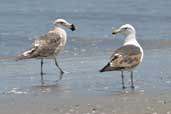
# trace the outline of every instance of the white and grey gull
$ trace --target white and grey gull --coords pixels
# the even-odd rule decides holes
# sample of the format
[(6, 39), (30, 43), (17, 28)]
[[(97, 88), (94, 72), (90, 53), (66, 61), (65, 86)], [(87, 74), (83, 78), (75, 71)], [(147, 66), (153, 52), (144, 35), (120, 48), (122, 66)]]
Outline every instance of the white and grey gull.
[(43, 60), (46, 59), (53, 59), (55, 62), (55, 64), (60, 71), (60, 79), (62, 79), (64, 71), (63, 73), (63, 71), (58, 64), (56, 57), (59, 53), (59, 52), (63, 50), (66, 44), (67, 40), (67, 35), (64, 29), (67, 28), (72, 30), (73, 32), (76, 29), (74, 25), (75, 24), (70, 24), (70, 23), (63, 19), (59, 19), (55, 20), (53, 24), (54, 24), (54, 28), (48, 32), (48, 33), (41, 36), (33, 42), (33, 44), (32, 48), (26, 51), (22, 54), (16, 57), (16, 61), (27, 59), (31, 59), (33, 58), (40, 59), (41, 61), (41, 73), (40, 71), (41, 76), (41, 80), (43, 80)]
[(139, 43), (137, 42), (136, 37), (136, 32), (135, 28), (131, 25), (130, 24), (127, 24), (123, 25), (117, 29), (114, 29), (112, 32), (113, 36), (114, 35), (119, 33), (122, 34), (126, 36), (123, 46), (115, 50), (114, 54), (112, 55), (110, 60), (106, 66), (100, 70), (100, 72), (113, 71), (121, 71), (122, 84), (122, 88), (125, 89), (124, 78), (124, 76), (123, 72), (125, 71), (129, 71), (130, 72), (131, 82), (131, 88), (134, 88), (133, 77), (133, 70), (142, 62), (143, 58), (143, 50)]

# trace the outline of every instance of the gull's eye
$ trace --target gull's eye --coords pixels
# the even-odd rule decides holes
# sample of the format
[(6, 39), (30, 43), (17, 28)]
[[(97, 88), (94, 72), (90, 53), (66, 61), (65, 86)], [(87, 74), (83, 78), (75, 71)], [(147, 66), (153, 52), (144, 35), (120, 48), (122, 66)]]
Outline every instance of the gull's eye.
[(126, 30), (129, 28), (127, 27), (123, 28)]
[(64, 22), (60, 22), (60, 24), (64, 24)]

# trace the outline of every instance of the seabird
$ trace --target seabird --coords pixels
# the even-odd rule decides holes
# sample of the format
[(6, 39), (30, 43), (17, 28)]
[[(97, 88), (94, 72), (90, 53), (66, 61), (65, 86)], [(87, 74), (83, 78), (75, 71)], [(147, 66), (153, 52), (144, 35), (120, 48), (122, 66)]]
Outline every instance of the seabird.
[(124, 42), (123, 46), (115, 50), (114, 54), (111, 56), (110, 60), (106, 66), (100, 70), (100, 72), (113, 71), (121, 71), (122, 85), (123, 89), (125, 89), (124, 80), (124, 76), (123, 72), (125, 71), (129, 71), (130, 72), (131, 84), (131, 88), (134, 88), (133, 77), (133, 72), (134, 68), (135, 68), (142, 62), (143, 58), (143, 50), (139, 43), (137, 42), (136, 37), (136, 32), (135, 28), (131, 25), (130, 24), (127, 24), (123, 25), (117, 29), (114, 29), (112, 32), (113, 36), (114, 35), (119, 33), (122, 34), (126, 36), (126, 38)]
[(30, 59), (34, 58), (42, 60), (41, 61), (41, 73), (40, 71), (41, 77), (42, 82), (43, 80), (43, 60), (46, 59), (53, 59), (55, 63), (55, 64), (60, 71), (60, 77), (59, 79), (61, 80), (63, 76), (64, 72), (60, 67), (58, 64), (56, 57), (59, 53), (62, 49), (63, 50), (66, 44), (67, 39), (67, 35), (64, 29), (65, 28), (71, 29), (73, 32), (76, 29), (74, 25), (75, 24), (70, 24), (70, 23), (63, 19), (58, 19), (56, 20), (55, 20), (53, 24), (54, 24), (54, 28), (48, 32), (48, 33), (41, 36), (33, 42), (32, 47), (32, 48), (26, 51), (22, 54), (16, 57), (16, 61), (27, 59)]

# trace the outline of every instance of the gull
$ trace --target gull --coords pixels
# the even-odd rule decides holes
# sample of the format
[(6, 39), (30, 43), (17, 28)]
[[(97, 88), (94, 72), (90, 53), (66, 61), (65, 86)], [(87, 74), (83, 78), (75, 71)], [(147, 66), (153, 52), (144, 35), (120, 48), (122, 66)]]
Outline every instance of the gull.
[(100, 70), (100, 72), (113, 71), (121, 71), (122, 84), (122, 88), (125, 89), (124, 78), (124, 71), (126, 71), (130, 72), (131, 84), (131, 88), (134, 89), (133, 76), (133, 70), (142, 62), (143, 58), (143, 50), (139, 43), (137, 42), (136, 37), (136, 32), (135, 28), (131, 25), (130, 24), (127, 24), (123, 25), (117, 29), (114, 29), (112, 32), (113, 36), (114, 35), (119, 33), (122, 34), (126, 36), (123, 46), (115, 50), (114, 54), (111, 56), (110, 60), (106, 66)]
[(66, 44), (67, 40), (67, 35), (64, 29), (65, 28), (71, 29), (73, 32), (76, 29), (74, 25), (75, 24), (70, 24), (70, 23), (63, 19), (58, 19), (56, 20), (55, 20), (53, 24), (54, 24), (54, 28), (49, 31), (48, 33), (41, 36), (34, 41), (32, 45), (32, 48), (26, 51), (22, 54), (16, 57), (16, 61), (28, 59), (33, 59), (33, 58), (42, 60), (41, 61), (41, 71), (40, 73), (42, 82), (43, 80), (43, 74), (44, 76), (43, 69), (43, 60), (46, 59), (53, 59), (56, 65), (60, 72), (60, 77), (59, 79), (61, 80), (63, 76), (64, 72), (60, 67), (58, 64), (56, 57), (59, 53), (59, 52), (63, 50)]

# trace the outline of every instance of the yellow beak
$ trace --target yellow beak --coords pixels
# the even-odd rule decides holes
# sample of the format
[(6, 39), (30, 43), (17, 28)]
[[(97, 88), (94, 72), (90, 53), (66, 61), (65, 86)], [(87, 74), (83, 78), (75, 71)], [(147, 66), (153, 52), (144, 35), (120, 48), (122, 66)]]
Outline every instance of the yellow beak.
[(120, 32), (120, 29), (113, 29), (112, 32), (113, 36), (114, 35)]

